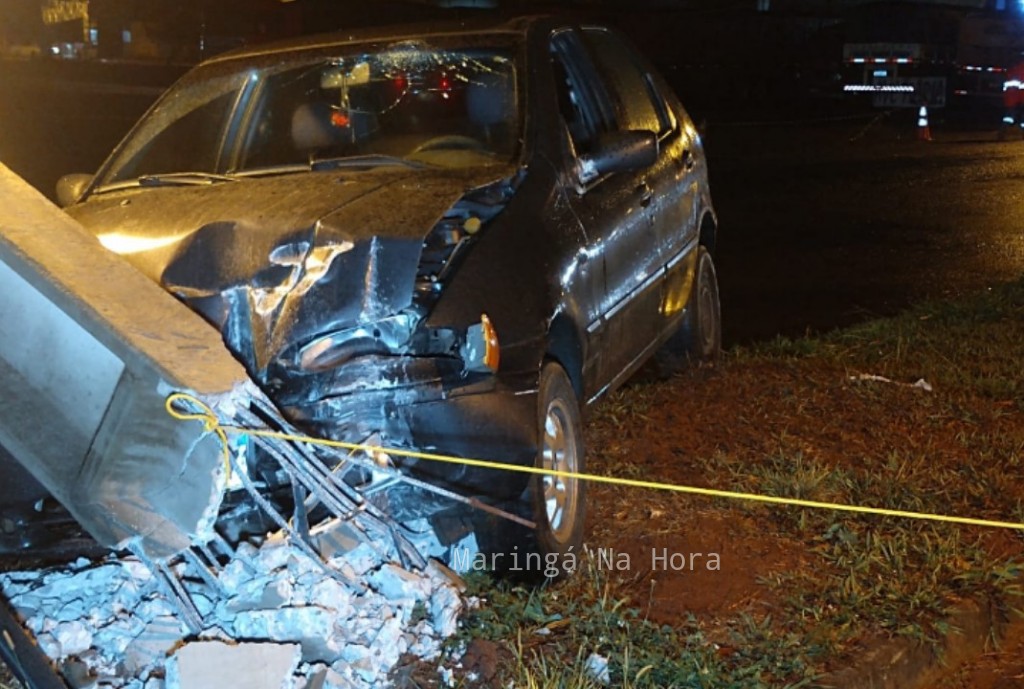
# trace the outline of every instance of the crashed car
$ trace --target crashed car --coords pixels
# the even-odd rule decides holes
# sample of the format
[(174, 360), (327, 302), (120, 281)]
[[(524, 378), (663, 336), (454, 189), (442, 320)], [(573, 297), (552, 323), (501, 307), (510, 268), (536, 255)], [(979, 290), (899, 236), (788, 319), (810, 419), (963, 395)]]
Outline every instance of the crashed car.
[[(608, 28), (537, 17), (486, 28), (417, 29), (305, 39), (225, 54), (192, 69), (155, 104), (94, 175), (68, 175), (57, 188), (68, 213), (114, 251), (204, 317), (292, 424), (317, 437), (569, 472), (585, 471), (581, 411), (621, 384), (652, 356), (667, 370), (688, 360), (713, 359), (720, 347), (720, 319), (714, 255), (717, 227), (700, 135), (674, 94), (629, 44)], [(389, 460), (409, 474), (520, 518), (517, 523), (483, 511), (468, 519), (484, 552), (563, 554), (581, 546), (586, 500), (581, 480), (393, 456)], [(432, 513), (426, 500), (392, 498), (387, 509), (400, 520)], [(254, 475), (260, 475), (258, 452), (238, 447)]]

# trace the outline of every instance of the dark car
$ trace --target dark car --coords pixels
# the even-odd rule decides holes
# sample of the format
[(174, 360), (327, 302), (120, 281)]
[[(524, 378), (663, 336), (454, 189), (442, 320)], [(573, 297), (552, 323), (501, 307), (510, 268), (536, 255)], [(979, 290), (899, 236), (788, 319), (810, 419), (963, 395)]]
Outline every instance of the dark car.
[[(313, 435), (575, 472), (585, 470), (580, 411), (614, 389), (655, 354), (662, 366), (715, 357), (720, 345), (719, 301), (713, 260), (717, 229), (700, 138), (693, 123), (666, 84), (618, 34), (604, 27), (533, 17), (489, 28), (455, 28), (319, 37), (223, 55), (190, 71), (150, 110), (93, 177), (69, 176), (58, 187), (67, 211), (98, 238), (219, 328), (226, 344), (291, 421)], [(585, 502), (581, 481), (399, 458), (403, 470), (537, 522), (528, 534), (516, 522), (476, 520), (481, 547), (499, 553), (515, 544), (552, 555), (580, 548)]]

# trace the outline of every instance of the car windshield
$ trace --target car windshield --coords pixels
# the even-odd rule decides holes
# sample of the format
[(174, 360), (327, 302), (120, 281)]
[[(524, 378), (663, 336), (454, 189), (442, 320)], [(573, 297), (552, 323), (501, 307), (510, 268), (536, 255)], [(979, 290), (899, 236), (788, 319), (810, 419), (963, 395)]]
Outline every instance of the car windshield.
[(382, 45), (342, 46), (334, 49), (259, 56), (249, 60), (230, 60), (201, 67), (170, 90), (122, 144), (100, 174), (99, 187), (127, 184), (177, 184), (219, 181), (218, 175), (253, 175), (348, 166), (397, 165), (459, 167), (504, 163), (516, 156), (521, 135), (517, 71), (512, 47), (437, 47), (416, 40)]

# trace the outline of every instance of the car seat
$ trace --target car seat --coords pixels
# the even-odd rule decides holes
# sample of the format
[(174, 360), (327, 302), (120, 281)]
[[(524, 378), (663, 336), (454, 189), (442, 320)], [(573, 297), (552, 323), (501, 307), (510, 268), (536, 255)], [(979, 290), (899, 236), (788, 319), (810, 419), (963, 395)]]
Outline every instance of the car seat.
[(345, 131), (341, 128), (334, 126), (331, 121), (333, 111), (330, 105), (324, 101), (313, 101), (300, 104), (293, 112), (291, 124), (291, 135), (293, 144), (297, 150), (307, 156), (314, 154), (318, 150), (334, 148), (346, 142)]
[(504, 143), (516, 118), (516, 108), (515, 85), (512, 74), (506, 71), (481, 73), (471, 78), (466, 88), (465, 97), (467, 116), (469, 120), (482, 134), (480, 138), (488, 143), (492, 149), (505, 147), (499, 144)]

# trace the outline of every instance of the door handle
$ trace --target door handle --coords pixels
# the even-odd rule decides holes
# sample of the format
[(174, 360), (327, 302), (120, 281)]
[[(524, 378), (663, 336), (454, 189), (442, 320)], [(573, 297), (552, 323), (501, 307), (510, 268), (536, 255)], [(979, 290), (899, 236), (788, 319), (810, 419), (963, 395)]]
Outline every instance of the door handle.
[(636, 191), (640, 196), (640, 203), (641, 207), (646, 208), (650, 205), (653, 197), (653, 191), (646, 182), (642, 182), (637, 186)]
[(695, 166), (696, 162), (695, 157), (692, 150), (688, 149), (683, 152), (683, 166), (686, 171), (691, 171)]

